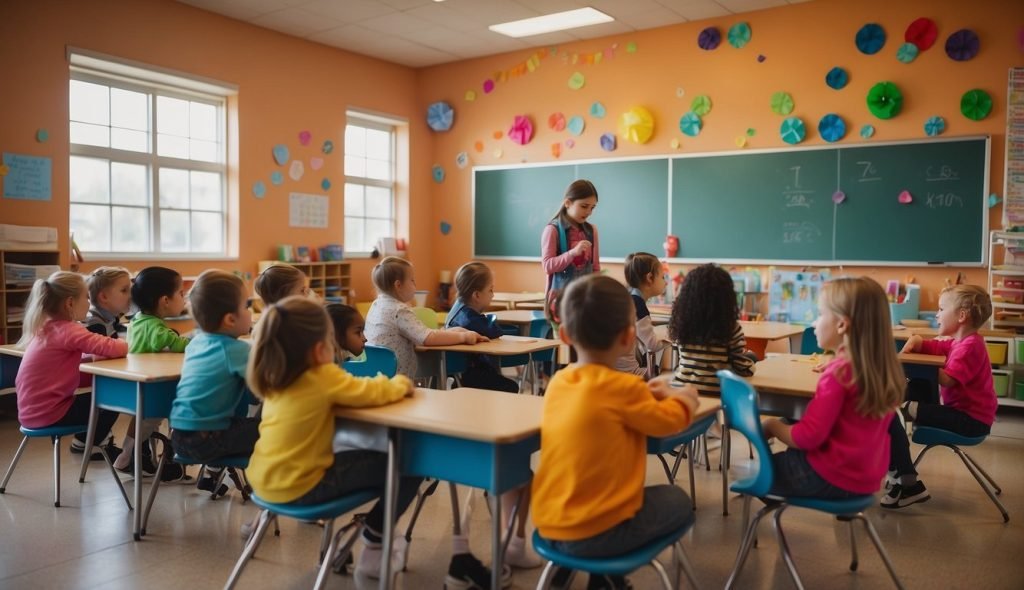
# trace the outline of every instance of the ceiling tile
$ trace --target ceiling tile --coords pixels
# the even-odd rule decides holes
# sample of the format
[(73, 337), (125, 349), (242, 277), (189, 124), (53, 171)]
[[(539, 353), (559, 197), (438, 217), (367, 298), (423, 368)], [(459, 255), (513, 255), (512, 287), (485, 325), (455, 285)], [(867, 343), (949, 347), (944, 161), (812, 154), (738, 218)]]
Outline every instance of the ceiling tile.
[(432, 0), (379, 0), (379, 2), (400, 11), (404, 11), (418, 7), (435, 4), (438, 4)]
[(575, 38), (580, 39), (591, 39), (605, 36), (622, 34), (634, 32), (634, 29), (629, 25), (619, 21), (606, 23), (573, 29), (564, 32)]
[(361, 53), (366, 53), (365, 48), (368, 44), (376, 42), (380, 37), (380, 33), (357, 25), (346, 25), (317, 33), (309, 36), (310, 40), (336, 47), (354, 50), (362, 50)]
[(455, 30), (462, 32), (487, 30), (486, 26), (480, 22), (461, 13), (443, 3), (435, 3), (431, 1), (429, 5), (419, 7), (406, 11), (406, 14)]
[(222, 4), (235, 10), (246, 9), (259, 14), (264, 14), (281, 10), (287, 8), (295, 7), (309, 1), (310, 0), (222, 0)]
[(531, 9), (516, 2), (508, 0), (447, 0), (444, 4), (453, 9), (482, 24), (489, 25), (539, 16), (542, 12)]
[(665, 26), (682, 22), (686, 22), (686, 18), (667, 8), (660, 6), (652, 10), (640, 12), (632, 13), (618, 20), (623, 23), (628, 25), (637, 30), (655, 28)]
[(387, 14), (396, 13), (395, 9), (374, 0), (315, 0), (301, 5), (302, 10), (318, 15), (329, 17), (343, 23), (352, 23)]
[(657, 9), (663, 6), (655, 0), (593, 0), (587, 4), (605, 13), (618, 19), (633, 12), (640, 12)]
[(543, 15), (572, 10), (590, 6), (597, 8), (595, 2), (583, 0), (516, 0), (519, 4), (540, 14)]
[(681, 2), (662, 0), (663, 5), (691, 21), (729, 15), (729, 11), (716, 2), (708, 0), (698, 2), (686, 1)]
[(222, 0), (178, 0), (181, 2), (195, 7), (222, 15), (233, 19), (247, 21), (259, 16), (261, 13), (237, 3), (229, 3)]
[(340, 23), (331, 19), (294, 8), (289, 8), (260, 16), (250, 21), (254, 24), (265, 27), (299, 37), (306, 37), (317, 32), (337, 27)]
[(454, 55), (433, 49), (401, 39), (387, 38), (378, 35), (376, 40), (373, 44), (369, 44), (365, 47), (366, 51), (357, 51), (389, 61), (415, 67), (419, 67), (449, 62), (459, 58)]
[(381, 33), (385, 33), (389, 36), (399, 40), (406, 34), (417, 31), (423, 28), (433, 26), (433, 23), (409, 14), (408, 12), (393, 12), (388, 14), (364, 20), (358, 24)]

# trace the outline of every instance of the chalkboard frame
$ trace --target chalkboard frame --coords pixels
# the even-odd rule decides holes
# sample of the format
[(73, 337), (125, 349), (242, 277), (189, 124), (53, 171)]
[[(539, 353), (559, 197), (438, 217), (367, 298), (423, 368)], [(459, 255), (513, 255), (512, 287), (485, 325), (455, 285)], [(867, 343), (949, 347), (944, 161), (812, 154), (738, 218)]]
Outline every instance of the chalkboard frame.
[[(953, 267), (985, 267), (987, 263), (987, 244), (989, 229), (988, 195), (991, 189), (991, 135), (970, 135), (932, 138), (838, 144), (820, 144), (796, 147), (654, 155), (619, 158), (596, 158), (566, 161), (556, 161), (501, 165), (473, 166), (471, 176), (472, 206), (471, 214), (472, 226), (471, 236), (474, 258), (482, 260), (495, 260), (537, 262), (541, 260), (540, 256), (515, 256), (479, 255), (476, 250), (476, 210), (477, 206), (476, 173), (482, 171), (556, 166), (560, 167), (640, 160), (667, 160), (670, 171), (666, 196), (668, 214), (665, 221), (665, 235), (672, 235), (673, 189), (672, 161), (686, 158), (709, 157), (727, 157), (786, 152), (857, 149), (868, 149), (876, 147), (973, 141), (984, 140), (983, 193), (980, 200), (982, 225), (977, 251), (978, 260), (952, 262), (925, 260), (868, 260), (826, 259), (784, 260), (765, 258), (702, 258), (680, 257), (666, 259), (671, 263), (682, 264), (706, 263), (766, 265), (770, 264), (794, 266), (910, 266)], [(624, 258), (601, 256), (601, 262), (622, 263)]]

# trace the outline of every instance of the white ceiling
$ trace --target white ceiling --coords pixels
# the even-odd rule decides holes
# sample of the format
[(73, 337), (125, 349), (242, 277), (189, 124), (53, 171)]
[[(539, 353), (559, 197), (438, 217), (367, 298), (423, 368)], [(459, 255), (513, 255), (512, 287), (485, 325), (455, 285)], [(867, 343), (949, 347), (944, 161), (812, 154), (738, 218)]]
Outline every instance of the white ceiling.
[[(177, 0), (183, 3), (286, 34), (412, 67), (421, 67), (517, 50), (561, 44), (581, 40), (809, 1), (805, 0), (446, 0), (442, 2), (431, 0)], [(489, 25), (578, 8), (591, 6), (614, 17), (614, 22), (560, 32), (515, 39), (491, 32)]]

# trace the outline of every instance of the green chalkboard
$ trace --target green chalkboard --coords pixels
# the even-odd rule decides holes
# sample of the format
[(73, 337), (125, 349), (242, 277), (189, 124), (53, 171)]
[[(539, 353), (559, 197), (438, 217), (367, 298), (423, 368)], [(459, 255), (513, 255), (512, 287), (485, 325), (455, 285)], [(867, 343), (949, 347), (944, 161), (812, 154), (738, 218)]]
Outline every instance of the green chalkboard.
[[(680, 237), (680, 261), (719, 261), (912, 264), (929, 263), (982, 264), (988, 215), (989, 137), (970, 137), (868, 144), (818, 146), (785, 150), (751, 151), (535, 166), (477, 168), (474, 172), (474, 254), (481, 257), (538, 258), (540, 232), (558, 206), (563, 189), (575, 178), (588, 178), (596, 184), (601, 198), (592, 220), (600, 231), (602, 258), (620, 258), (637, 249), (659, 253), (666, 234)], [(908, 204), (899, 202), (904, 191), (912, 197)], [(845, 196), (837, 203), (833, 199), (839, 192)]]
[(560, 207), (565, 190), (572, 181), (579, 178), (591, 180), (599, 191), (599, 203), (590, 220), (598, 229), (600, 257), (621, 258), (632, 252), (644, 250), (658, 254), (667, 233), (668, 183), (669, 165), (667, 159), (658, 158), (509, 168), (479, 168), (474, 171), (474, 256), (481, 257), (535, 258), (540, 257), (540, 237), (543, 229)]

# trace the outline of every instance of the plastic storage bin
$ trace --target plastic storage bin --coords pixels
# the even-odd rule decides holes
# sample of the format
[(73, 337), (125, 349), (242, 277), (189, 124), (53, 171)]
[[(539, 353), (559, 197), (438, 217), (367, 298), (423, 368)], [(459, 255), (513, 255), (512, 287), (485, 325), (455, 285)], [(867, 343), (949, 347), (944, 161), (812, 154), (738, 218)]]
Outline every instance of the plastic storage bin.
[(1006, 397), (1010, 395), (1010, 388), (1011, 376), (1009, 371), (993, 371), (992, 378), (993, 376), (993, 381), (996, 397)]
[(994, 342), (986, 341), (986, 349), (987, 347), (991, 365), (1001, 365), (1006, 364), (1008, 348), (1008, 343), (1004, 342)]
[(1024, 402), (1024, 382), (1016, 383), (1016, 399)]

